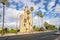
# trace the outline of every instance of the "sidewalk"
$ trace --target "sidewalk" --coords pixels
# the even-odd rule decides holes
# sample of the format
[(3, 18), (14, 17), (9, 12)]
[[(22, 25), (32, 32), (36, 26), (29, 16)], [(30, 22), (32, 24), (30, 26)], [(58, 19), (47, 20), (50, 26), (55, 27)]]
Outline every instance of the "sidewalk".
[(8, 36), (20, 35), (29, 34), (39, 33), (48, 32), (52, 32), (50, 31), (42, 31), (38, 32), (35, 32), (23, 33), (18, 32), (20, 33), (8, 33), (3, 35), (3, 36), (0, 34), (0, 37)]

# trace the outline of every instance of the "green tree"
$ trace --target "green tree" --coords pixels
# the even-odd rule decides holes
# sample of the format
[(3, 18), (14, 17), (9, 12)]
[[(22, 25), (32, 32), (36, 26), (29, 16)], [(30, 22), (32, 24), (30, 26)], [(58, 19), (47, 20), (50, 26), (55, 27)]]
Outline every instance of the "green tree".
[(16, 30), (12, 29), (8, 31), (10, 32), (8, 33), (16, 33)]
[(31, 6), (30, 9), (32, 12), (34, 9), (34, 7)]
[(44, 24), (44, 25), (47, 30), (49, 26), (49, 25), (46, 21)]
[(2, 34), (2, 30), (0, 30), (0, 34)]
[(4, 28), (4, 33), (8, 33), (9, 32), (8, 28)]
[(33, 27), (33, 31), (37, 31), (37, 27), (34, 25)]
[(38, 27), (34, 25), (33, 28), (34, 31), (44, 31), (46, 30), (42, 27)]
[(37, 15), (42, 18), (43, 18), (43, 14), (42, 14), (39, 12), (37, 12)]
[(46, 22), (45, 21), (44, 25), (46, 29), (51, 30), (57, 30), (57, 27), (54, 25), (49, 24)]
[[(43, 18), (43, 14), (42, 14), (39, 12), (37, 12), (38, 18), (38, 23), (40, 23), (39, 20), (40, 17)], [(40, 24), (39, 25), (40, 27)]]
[(57, 27), (54, 25), (49, 25), (49, 29), (52, 30), (57, 30)]
[(2, 2), (1, 2), (3, 5), (3, 17), (2, 28), (2, 34), (4, 34), (4, 19), (5, 9), (4, 5), (6, 4), (6, 0), (2, 0)]
[(34, 31), (36, 27), (36, 26), (34, 24), (33, 29)]
[(33, 26), (33, 31), (39, 31), (39, 27), (35, 26)]
[[(33, 25), (33, 15), (34, 7), (32, 6), (31, 5), (30, 9), (32, 16), (32, 27)], [(31, 31), (33, 31), (32, 29)]]
[[(27, 18), (29, 26), (29, 31), (30, 29), (30, 20), (29, 22), (30, 18), (29, 16)], [(31, 15), (30, 14), (30, 11), (28, 9), (27, 11), (27, 15)]]
[[(27, 12), (27, 15), (30, 15), (30, 14), (34, 9), (33, 7), (30, 8), (30, 11), (28, 9), (26, 11)], [(29, 23), (29, 29), (30, 29), (30, 22), (29, 22), (30, 17), (29, 16), (27, 17), (28, 23)], [(29, 8), (26, 6), (25, 8)], [(30, 12), (31, 11), (31, 12)]]
[(32, 6), (31, 5), (30, 10), (32, 14), (32, 27), (33, 25), (33, 13), (34, 7)]
[(46, 30), (42, 27), (40, 27), (39, 31), (43, 31)]
[(18, 30), (17, 28), (17, 32), (20, 32), (19, 28)]
[(0, 3), (4, 4), (3, 5), (3, 16), (2, 27), (2, 36), (4, 33), (4, 23), (5, 11), (5, 5), (9, 3), (7, 0), (0, 0)]

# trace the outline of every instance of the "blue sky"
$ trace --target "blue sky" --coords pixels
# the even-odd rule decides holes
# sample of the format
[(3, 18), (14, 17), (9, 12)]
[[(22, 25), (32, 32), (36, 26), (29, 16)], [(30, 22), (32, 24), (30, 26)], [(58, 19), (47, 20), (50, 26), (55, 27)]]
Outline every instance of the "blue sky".
[[(25, 11), (23, 11), (26, 5), (28, 5), (29, 9), (32, 5), (34, 7), (34, 11), (33, 12), (34, 15), (33, 16), (34, 25), (38, 25), (37, 19), (38, 21), (38, 16), (36, 14), (37, 10), (38, 11), (44, 15), (45, 16), (41, 19), (40, 17), (40, 22), (41, 22), (43, 18), (43, 22), (41, 23), (39, 24), (42, 25), (44, 24), (42, 23), (46, 21), (51, 24), (58, 26), (60, 26), (59, 23), (60, 25), (60, 20), (59, 22), (60, 18), (60, 0), (8, 0), (9, 4), (10, 3), (9, 7), (7, 6), (5, 6), (5, 26), (14, 26), (16, 25), (16, 20), (17, 18), (19, 23), (19, 18), (20, 17), (16, 18), (19, 13), (20, 15)], [(0, 2), (0, 14), (2, 15), (3, 11), (2, 13), (2, 4)], [(1, 25), (2, 20), (2, 16), (1, 18), (0, 23)], [(10, 25), (8, 25), (8, 24), (9, 24)]]

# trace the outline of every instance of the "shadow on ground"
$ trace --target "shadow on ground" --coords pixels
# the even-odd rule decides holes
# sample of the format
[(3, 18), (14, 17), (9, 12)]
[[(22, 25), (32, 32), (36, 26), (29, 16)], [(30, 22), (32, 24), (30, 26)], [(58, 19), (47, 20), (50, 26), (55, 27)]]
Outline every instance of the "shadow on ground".
[(0, 37), (0, 40), (54, 40), (59, 38), (60, 36), (60, 35), (55, 35), (54, 32), (45, 32), (43, 33), (34, 33), (30, 34), (18, 35), (10, 36)]

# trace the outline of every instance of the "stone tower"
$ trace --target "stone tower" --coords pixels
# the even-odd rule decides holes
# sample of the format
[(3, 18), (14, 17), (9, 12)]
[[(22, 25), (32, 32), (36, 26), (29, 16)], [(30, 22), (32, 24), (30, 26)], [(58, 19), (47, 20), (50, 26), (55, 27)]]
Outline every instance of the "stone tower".
[(32, 15), (28, 9), (28, 6), (25, 6), (24, 13), (23, 12), (20, 16), (20, 32), (31, 32), (32, 30)]

